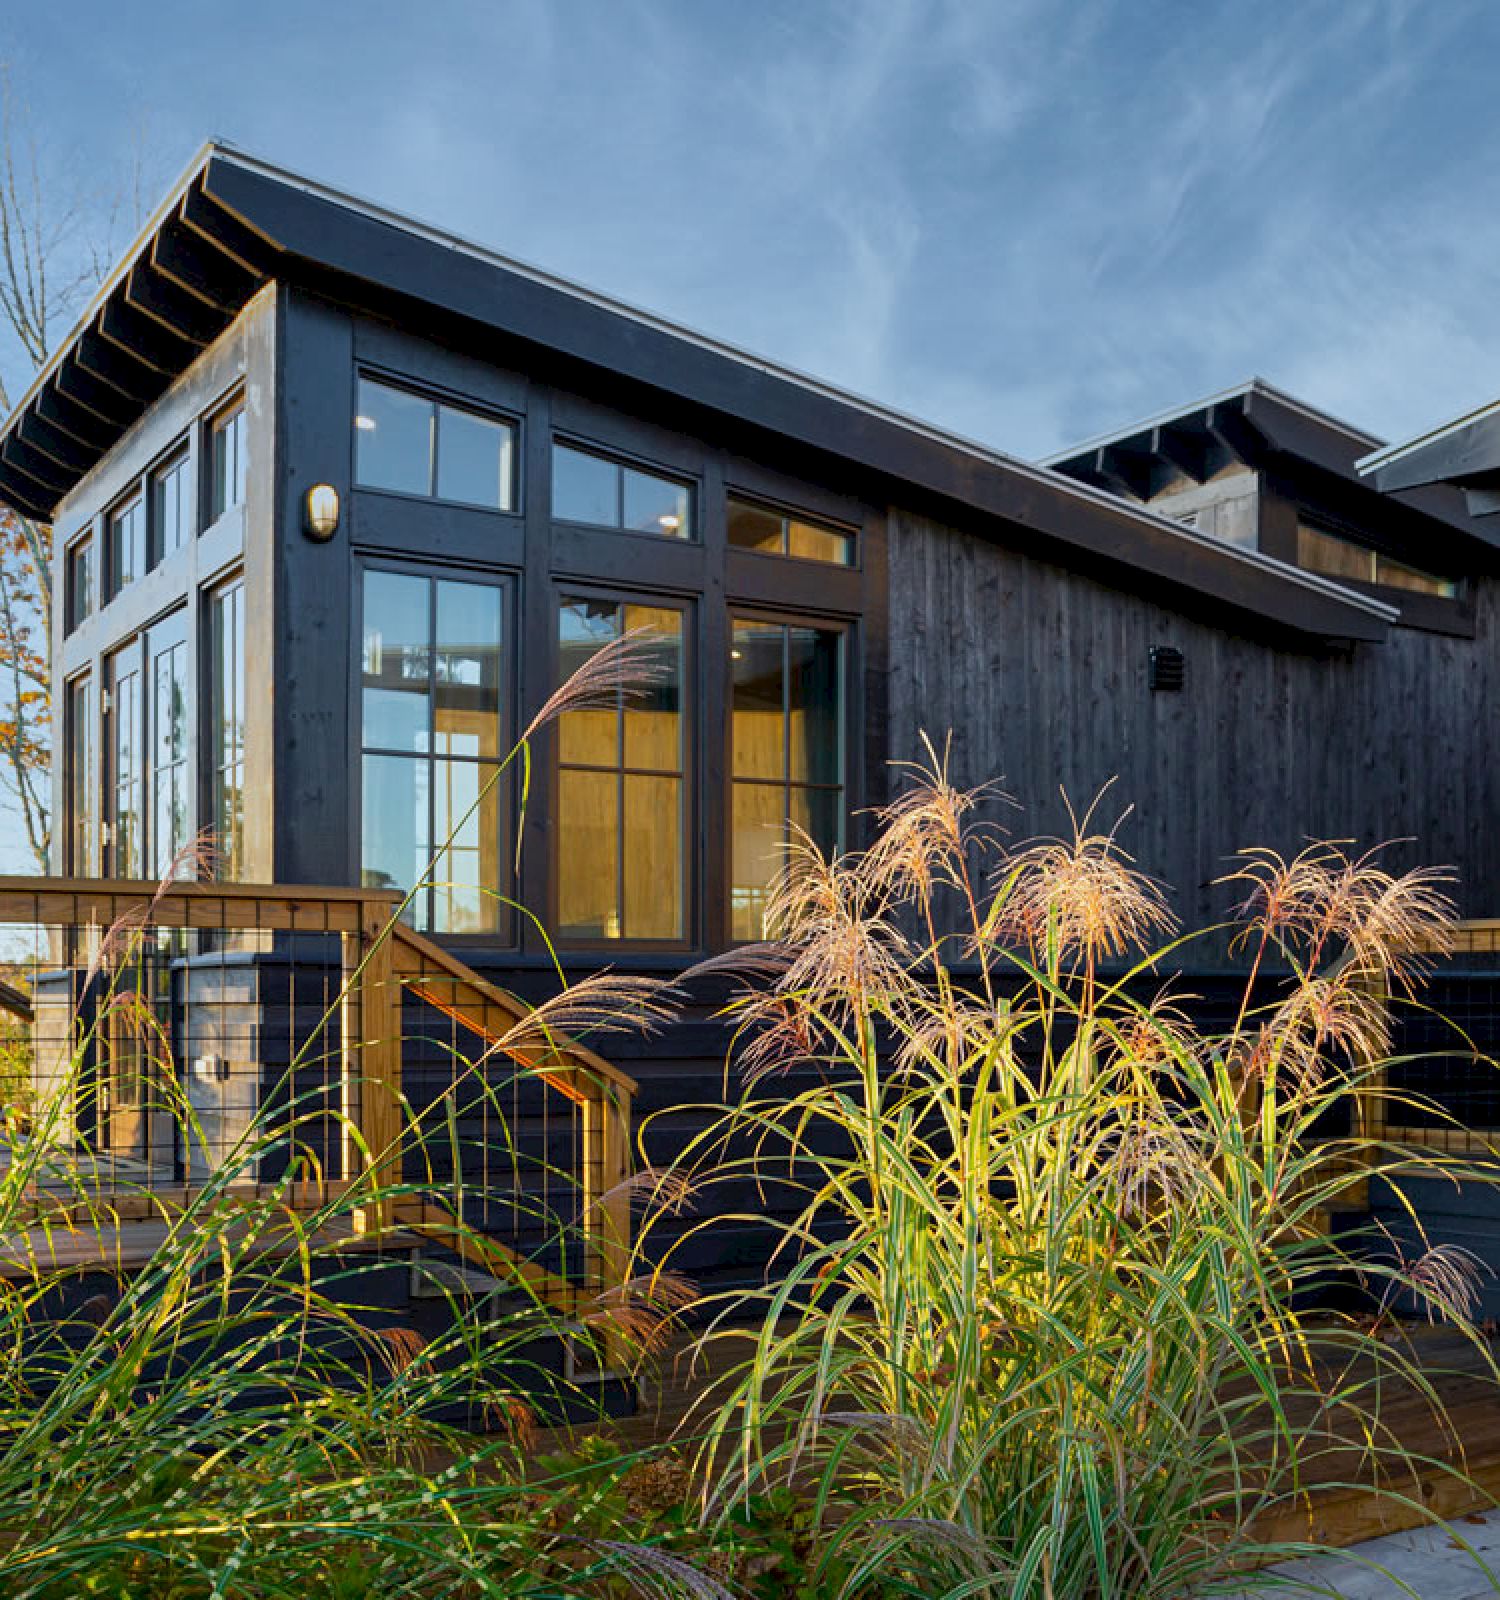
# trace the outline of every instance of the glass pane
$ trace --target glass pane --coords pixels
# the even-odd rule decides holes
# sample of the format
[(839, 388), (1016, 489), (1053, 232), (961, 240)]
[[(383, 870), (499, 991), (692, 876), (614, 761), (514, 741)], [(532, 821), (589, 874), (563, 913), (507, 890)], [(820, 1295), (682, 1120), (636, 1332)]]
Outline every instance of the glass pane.
[(1386, 586), (1411, 591), (1450, 597), (1456, 595), (1456, 583), (1452, 580), (1441, 578), (1394, 560), (1383, 555), (1378, 555), (1376, 569), (1376, 582)]
[(69, 869), (75, 876), (91, 876), (94, 870), (94, 793), (95, 783), (91, 677), (86, 676), (68, 685), (68, 775), (71, 834)]
[(788, 523), (788, 553), (794, 557), (847, 565), (852, 563), (853, 541), (848, 533), (793, 519)]
[(511, 426), (447, 406), (439, 407), (438, 472), (437, 495), (442, 498), (500, 509), (509, 509), (511, 502), (512, 460), (512, 430)]
[(559, 831), (557, 841), (559, 931), (564, 937), (582, 939), (618, 939), (622, 934), (619, 898), (619, 854), (618, 781), (614, 774), (568, 770), (559, 771)]
[(246, 469), (245, 434), (245, 413), (242, 405), (215, 421), (211, 436), (211, 452), (213, 460), (213, 487), (212, 510), (215, 517), (243, 502)]
[(739, 619), (734, 621), (731, 653), (733, 720), (733, 772), (739, 776), (782, 778), (785, 769), (783, 656), (786, 630), (782, 625)]
[(214, 596), (212, 618), (213, 625), (210, 724), (213, 799), (212, 818), (217, 875), (232, 881), (241, 876), (243, 865), (243, 810), (244, 690), (243, 631), (244, 587), (241, 581)]
[(825, 854), (836, 853), (841, 847), (842, 800), (840, 792), (835, 790), (805, 789), (793, 787), (790, 792), (789, 800), (790, 818), (795, 825), (809, 835)]
[(145, 569), (145, 525), (142, 500), (138, 499), (110, 517), (110, 573), (112, 594), (142, 576)]
[(789, 776), (795, 781), (836, 784), (842, 781), (840, 697), (840, 635), (830, 631), (799, 627), (788, 629), (789, 687)]
[(728, 502), (727, 521), (728, 542), (731, 546), (771, 553), (783, 553), (785, 549), (785, 520), (779, 513), (731, 497)]
[(734, 783), (731, 862), (731, 934), (735, 940), (757, 940), (765, 937), (764, 916), (770, 887), (785, 860), (784, 790), (778, 785)]
[(183, 547), (189, 535), (188, 460), (183, 456), (160, 472), (155, 479), (153, 492), (157, 552), (163, 558)]
[[(565, 682), (601, 647), (622, 635), (622, 606), (612, 601), (576, 599), (563, 601), (559, 616), (559, 680)], [(561, 719), (559, 734), (560, 759), (565, 762), (614, 767), (619, 765), (619, 712), (614, 708), (568, 711)]]
[(357, 413), (355, 419), (356, 453), (356, 482), (363, 486), (422, 495), (432, 493), (432, 457), (434, 406), (431, 401), (361, 377), (358, 386)]
[(363, 745), (412, 752), (428, 749), (430, 730), (430, 581), (424, 578), (371, 570), (364, 579), (363, 684)]
[[(361, 849), (362, 884), (369, 888), (408, 890), (426, 872), (431, 856), (429, 828), (429, 761), (392, 756), (365, 756), (362, 769), (363, 817)], [(427, 926), (426, 894), (418, 896), (412, 919), (418, 926)]]
[(494, 765), (439, 760), (433, 764), (435, 842), (441, 851), (434, 868), (432, 898), (432, 929), (452, 933), (481, 933), (497, 930), (501, 921), (502, 866), (498, 795)]
[(117, 669), (114, 674), (111, 716), (112, 727), (113, 839), (113, 869), (116, 876), (137, 877), (142, 872), (140, 783), (141, 777), (139, 671), (120, 673)]
[(68, 558), (67, 587), (68, 624), (70, 631), (92, 612), (94, 604), (94, 548), (92, 539), (84, 539), (70, 548)]
[(670, 537), (686, 539), (691, 537), (688, 486), (630, 468), (623, 471), (623, 525), (626, 529)]
[(187, 764), (186, 645), (180, 643), (158, 652), (152, 662), (152, 839), (153, 869), (158, 877), (165, 876), (188, 841), (187, 793)]
[(1298, 550), (1298, 564), (1305, 568), (1337, 578), (1351, 578), (1363, 581), (1374, 581), (1375, 553), (1371, 549), (1304, 525), (1299, 525), (1297, 530)]
[(619, 525), (619, 468), (616, 464), (556, 443), (553, 450), (553, 517), (558, 520), (581, 522), (613, 527)]
[(437, 582), (437, 634), (435, 660), (435, 724), (436, 748), (439, 754), (492, 758), (498, 755), (500, 698), (502, 596), (497, 586), (444, 580)]
[(634, 939), (677, 939), (683, 936), (682, 852), (682, 781), (675, 778), (627, 776), (624, 781), (624, 936)]
[(682, 766), (682, 613), (674, 609), (630, 605), (625, 608), (626, 630), (650, 629), (649, 664), (654, 671), (654, 680), (624, 695), (624, 763), (629, 768), (680, 771)]

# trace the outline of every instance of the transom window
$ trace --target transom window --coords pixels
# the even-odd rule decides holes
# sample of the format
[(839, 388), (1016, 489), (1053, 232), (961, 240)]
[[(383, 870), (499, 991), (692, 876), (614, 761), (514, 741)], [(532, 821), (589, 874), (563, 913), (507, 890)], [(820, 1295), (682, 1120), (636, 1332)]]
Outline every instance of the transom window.
[(95, 602), (95, 550), (93, 538), (88, 535), (68, 547), (65, 574), (65, 610), (67, 631), (72, 632), (93, 611)]
[(153, 520), (152, 554), (154, 562), (172, 554), (187, 543), (192, 533), (193, 520), (190, 499), (190, 475), (188, 454), (184, 452), (154, 473), (151, 482), (151, 512)]
[(514, 507), (515, 425), (363, 376), (359, 379), (355, 426), (355, 480), (360, 486), (511, 511)]
[(1298, 524), (1298, 565), (1306, 569), (1336, 578), (1348, 578), (1393, 588), (1451, 598), (1457, 596), (1458, 582), (1425, 571), (1394, 559), (1370, 547), (1305, 524)]
[(108, 592), (110, 599), (145, 573), (147, 552), (145, 502), (138, 492), (131, 500), (111, 513), (107, 520)]
[(210, 423), (209, 451), (211, 466), (211, 518), (215, 519), (244, 502), (247, 470), (246, 440), (247, 424), (245, 407), (242, 399), (234, 402)]
[(692, 539), (691, 494), (689, 484), (556, 441), (553, 446), (552, 515), (558, 520), (677, 539)]
[(843, 704), (843, 642), (840, 632), (803, 624), (735, 616), (731, 632), (732, 743), (731, 935), (739, 941), (765, 937), (765, 917), (771, 886), (788, 859), (788, 847), (799, 830), (827, 852), (841, 847), (844, 803)]
[(406, 915), (419, 928), (462, 934), (493, 932), (503, 927), (504, 861), (498, 760), (502, 727), (503, 591), (499, 584), (367, 570), (363, 586), (362, 713), (362, 882), (369, 887), (418, 890)]
[(855, 536), (850, 530), (813, 521), (731, 494), (727, 508), (727, 533), (730, 546), (766, 554), (773, 554), (848, 566), (853, 564), (855, 556)]
[(628, 632), (649, 629), (649, 683), (616, 693), (611, 704), (565, 713), (559, 728), (557, 888), (559, 933), (569, 940), (682, 940), (686, 932), (684, 877), (684, 613), (673, 606), (565, 596), (559, 610), (560, 671), (565, 680), (599, 650)]

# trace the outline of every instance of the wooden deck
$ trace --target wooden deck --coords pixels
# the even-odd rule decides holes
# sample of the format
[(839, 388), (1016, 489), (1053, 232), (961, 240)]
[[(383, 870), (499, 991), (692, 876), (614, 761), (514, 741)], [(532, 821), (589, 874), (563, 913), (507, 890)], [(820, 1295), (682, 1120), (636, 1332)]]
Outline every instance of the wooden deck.
[[(1414, 1527), (1433, 1517), (1451, 1518), (1500, 1506), (1500, 1387), (1484, 1367), (1482, 1355), (1454, 1334), (1422, 1328), (1413, 1334), (1442, 1402), (1441, 1414), (1420, 1393), (1392, 1389), (1380, 1406), (1381, 1425), (1410, 1453), (1425, 1460), (1414, 1472), (1374, 1483), (1370, 1460), (1346, 1442), (1356, 1431), (1353, 1420), (1335, 1411), (1311, 1422), (1326, 1447), (1315, 1468), (1320, 1481), (1344, 1480), (1348, 1488), (1326, 1489), (1257, 1522), (1256, 1533), (1267, 1542), (1306, 1540), (1342, 1547), (1373, 1537)], [(744, 1358), (744, 1352), (726, 1344), (695, 1353), (692, 1339), (684, 1336), (660, 1359), (653, 1375), (646, 1380), (638, 1413), (582, 1432), (602, 1432), (631, 1450), (675, 1441), (690, 1450), (708, 1425), (706, 1413), (695, 1408), (711, 1385)], [(549, 1435), (546, 1449), (564, 1448), (572, 1435), (559, 1430)]]

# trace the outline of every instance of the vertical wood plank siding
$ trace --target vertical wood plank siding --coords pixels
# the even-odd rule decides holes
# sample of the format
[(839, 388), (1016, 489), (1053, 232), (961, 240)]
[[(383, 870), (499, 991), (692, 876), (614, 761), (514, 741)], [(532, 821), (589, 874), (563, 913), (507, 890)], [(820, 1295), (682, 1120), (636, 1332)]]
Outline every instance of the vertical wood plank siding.
[[(1478, 917), (1500, 911), (1500, 768), (1494, 710), (1500, 659), (1495, 646), (1496, 584), (1475, 579), (1476, 640), (1396, 628), (1385, 644), (1318, 652), (1238, 634), (1014, 551), (983, 537), (902, 510), (889, 516), (890, 619), (889, 754), (898, 762), (915, 754), (922, 729), (939, 738), (952, 729), (955, 774), (965, 784), (998, 778), (1025, 810), (995, 812), (1014, 833), (1058, 833), (1068, 825), (1059, 788), (1082, 808), (1114, 777), (1096, 819), (1108, 826), (1132, 805), (1119, 837), (1145, 870), (1171, 884), (1180, 914), (1199, 924), (1223, 914), (1230, 895), (1211, 886), (1234, 849), (1260, 844), (1291, 852), (1309, 838), (1349, 839), (1363, 847), (1391, 840), (1392, 864), (1436, 863), (1458, 868), (1464, 914)], [(1188, 677), (1182, 693), (1153, 693), (1147, 686), (1148, 651), (1159, 643), (1183, 649)]]

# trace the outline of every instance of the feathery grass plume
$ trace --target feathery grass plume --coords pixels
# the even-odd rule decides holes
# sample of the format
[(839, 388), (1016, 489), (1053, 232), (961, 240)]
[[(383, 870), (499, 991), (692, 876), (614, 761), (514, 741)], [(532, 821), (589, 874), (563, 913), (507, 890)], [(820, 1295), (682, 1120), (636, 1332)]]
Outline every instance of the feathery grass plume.
[(1281, 1074), (1304, 1092), (1350, 1065), (1377, 1060), (1388, 1051), (1390, 1023), (1383, 995), (1358, 980), (1361, 969), (1347, 967), (1330, 975), (1305, 976), (1275, 1007), (1256, 1038), (1249, 1059), (1250, 1073), (1259, 1081)]
[(590, 710), (612, 710), (622, 702), (643, 697), (654, 684), (664, 681), (669, 671), (656, 648), (662, 635), (648, 626), (628, 630), (592, 653), (544, 703), (522, 733), (520, 744), (527, 744), (545, 727), (570, 712)]
[(585, 1327), (621, 1335), (640, 1355), (656, 1355), (665, 1349), (681, 1322), (682, 1313), (696, 1304), (700, 1297), (695, 1284), (679, 1272), (656, 1269), (618, 1284), (611, 1285), (595, 1293), (581, 1310), (580, 1320)]
[(961, 790), (950, 782), (951, 734), (940, 755), (925, 731), (921, 736), (925, 759), (914, 763), (896, 763), (896, 770), (910, 775), (911, 785), (890, 804), (876, 809), (877, 837), (860, 861), (860, 874), (876, 896), (895, 896), (900, 902), (913, 899), (927, 905), (936, 886), (945, 885), (966, 894), (971, 881), (967, 865), (969, 853), (998, 848), (998, 829), (977, 827), (968, 820), (983, 801), (992, 797), (1015, 804), (992, 783)]
[(1477, 1255), (1461, 1246), (1444, 1242), (1429, 1247), (1415, 1260), (1403, 1263), (1405, 1287), (1423, 1306), (1429, 1322), (1465, 1323), (1474, 1320), (1481, 1305), (1484, 1279), (1495, 1274)]
[(676, 1017), (675, 985), (658, 979), (606, 970), (584, 976), (527, 1010), (491, 1047), (496, 1052), (515, 1054), (540, 1047), (552, 1047), (560, 1038), (584, 1039), (591, 1035), (640, 1033), (649, 1036)]
[(1079, 961), (1091, 969), (1103, 960), (1145, 950), (1153, 940), (1172, 934), (1178, 925), (1160, 884), (1137, 869), (1115, 836), (1128, 810), (1108, 832), (1090, 832), (1093, 816), (1104, 796), (1103, 790), (1080, 819), (1064, 793), (1073, 830), (1071, 838), (1040, 839), (1009, 855), (996, 872), (1001, 889), (988, 924), (993, 936), (1020, 943), (1035, 951), (1055, 950), (1059, 962)]

